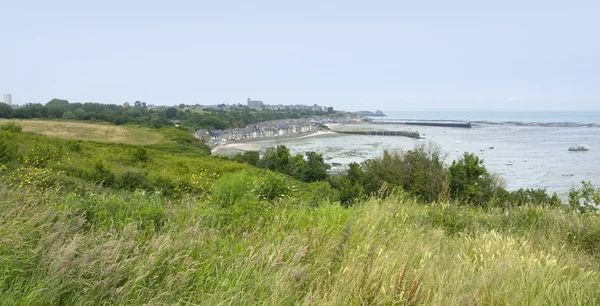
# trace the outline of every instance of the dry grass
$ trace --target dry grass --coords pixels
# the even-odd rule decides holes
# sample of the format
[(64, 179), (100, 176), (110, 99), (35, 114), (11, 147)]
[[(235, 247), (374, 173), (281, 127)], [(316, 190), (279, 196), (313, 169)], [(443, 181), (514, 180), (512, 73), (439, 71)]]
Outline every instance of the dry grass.
[(15, 122), (21, 125), (24, 132), (29, 132), (68, 139), (76, 139), (102, 142), (121, 143), (139, 145), (155, 144), (163, 141), (164, 137), (159, 133), (148, 128), (125, 126), (117, 126), (104, 123), (78, 122), (46, 120), (26, 120), (16, 119), (10, 120), (4, 119), (0, 119), (0, 124), (11, 122)]

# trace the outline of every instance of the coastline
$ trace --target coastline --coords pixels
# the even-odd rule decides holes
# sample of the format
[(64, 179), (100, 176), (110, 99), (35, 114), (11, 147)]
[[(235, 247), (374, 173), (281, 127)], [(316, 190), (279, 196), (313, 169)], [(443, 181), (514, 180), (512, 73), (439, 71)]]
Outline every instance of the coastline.
[(246, 140), (241, 140), (229, 141), (225, 143), (219, 143), (216, 147), (211, 150), (211, 154), (221, 154), (232, 155), (249, 151), (259, 151), (264, 148), (276, 145), (287, 140), (293, 140), (314, 137), (332, 136), (339, 135), (338, 133), (331, 131), (319, 131), (315, 132), (275, 137), (261, 138)]

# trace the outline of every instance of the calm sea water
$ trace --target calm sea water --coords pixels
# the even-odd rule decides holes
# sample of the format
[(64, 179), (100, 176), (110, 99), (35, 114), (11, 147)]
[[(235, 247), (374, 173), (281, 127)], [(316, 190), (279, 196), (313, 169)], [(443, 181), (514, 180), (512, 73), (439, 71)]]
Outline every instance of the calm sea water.
[[(350, 135), (336, 134), (329, 136), (290, 140), (285, 143), (294, 154), (309, 151), (315, 151), (323, 155), (327, 163), (339, 164), (341, 169), (351, 162), (358, 162), (381, 156), (384, 150), (408, 150), (423, 141), (431, 141), (439, 145), (448, 154), (447, 163), (459, 158), (465, 152), (475, 153), (483, 159), (488, 170), (498, 173), (504, 180), (508, 189), (513, 190), (521, 188), (545, 188), (564, 197), (572, 186), (578, 186), (582, 180), (591, 181), (594, 186), (600, 187), (600, 112), (385, 112), (389, 115), (384, 119), (441, 120), (468, 120), (474, 123), (472, 129), (397, 125), (393, 124), (380, 125), (372, 124), (362, 124), (359, 128), (383, 130), (410, 130), (417, 131), (427, 139), (421, 140), (403, 137)], [(586, 143), (591, 149), (586, 152), (569, 152), (567, 147)], [(339, 128), (357, 128), (356, 124)]]

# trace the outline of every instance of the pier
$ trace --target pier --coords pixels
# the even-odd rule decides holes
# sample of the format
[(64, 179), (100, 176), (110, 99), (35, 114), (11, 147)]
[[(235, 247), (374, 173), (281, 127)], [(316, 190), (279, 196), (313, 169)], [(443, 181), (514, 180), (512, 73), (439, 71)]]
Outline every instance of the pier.
[(466, 128), (470, 128), (472, 127), (470, 122), (447, 122), (425, 121), (381, 121), (377, 120), (370, 123), (373, 124), (388, 124), (407, 125), (428, 126), (443, 127)]
[(413, 138), (420, 138), (420, 136), (419, 132), (413, 131), (400, 131), (378, 130), (364, 131), (354, 130), (351, 130), (347, 131), (335, 131), (338, 133), (347, 134), (362, 135), (385, 136), (401, 136)]

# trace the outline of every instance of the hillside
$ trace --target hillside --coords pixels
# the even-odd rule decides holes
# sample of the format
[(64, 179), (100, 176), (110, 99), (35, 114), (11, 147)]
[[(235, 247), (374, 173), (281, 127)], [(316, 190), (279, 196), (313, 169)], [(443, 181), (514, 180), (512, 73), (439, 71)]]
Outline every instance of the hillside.
[(448, 202), (423, 203), (399, 188), (384, 193), (386, 198), (366, 197), (346, 208), (341, 206), (337, 195), (326, 182), (304, 183), (286, 175), (207, 155), (206, 147), (186, 132), (173, 128), (154, 130), (164, 138), (160, 143), (141, 145), (70, 140), (19, 131), (18, 127), (3, 126), (0, 132), (0, 305), (21, 305), (108, 304), (113, 305), (177, 304), (284, 304), (336, 305), (355, 304), (451, 305), (510, 304), (599, 304), (600, 221), (597, 213), (577, 213), (565, 207), (541, 205), (525, 205), (518, 207), (478, 207)]
[(0, 119), (0, 124), (4, 124), (8, 122), (14, 122), (22, 126), (24, 132), (28, 132), (68, 139), (87, 140), (92, 141), (120, 143), (140, 145), (155, 144), (162, 142), (164, 138), (163, 134), (158, 133), (156, 129), (130, 126), (118, 126), (106, 123), (79, 122), (73, 121), (25, 119)]

